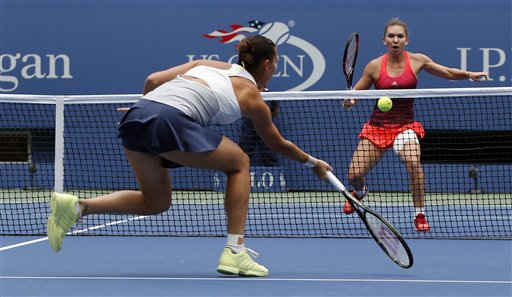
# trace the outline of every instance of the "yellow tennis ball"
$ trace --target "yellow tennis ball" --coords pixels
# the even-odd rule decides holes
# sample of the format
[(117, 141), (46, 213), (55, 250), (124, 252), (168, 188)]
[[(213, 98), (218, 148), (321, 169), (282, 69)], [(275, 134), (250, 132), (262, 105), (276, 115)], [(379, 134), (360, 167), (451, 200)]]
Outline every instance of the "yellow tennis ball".
[(384, 96), (379, 99), (377, 104), (380, 111), (385, 112), (389, 111), (392, 107), (392, 101), (389, 97), (385, 96)]

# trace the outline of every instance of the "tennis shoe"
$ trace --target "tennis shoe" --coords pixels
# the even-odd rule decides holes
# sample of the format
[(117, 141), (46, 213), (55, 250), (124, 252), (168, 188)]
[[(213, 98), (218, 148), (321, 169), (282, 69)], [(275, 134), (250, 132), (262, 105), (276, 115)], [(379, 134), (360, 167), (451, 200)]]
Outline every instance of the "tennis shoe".
[(48, 239), (53, 250), (57, 253), (61, 249), (65, 235), (69, 232), (71, 228), (79, 218), (79, 215), (76, 208), (76, 204), (78, 203), (78, 197), (72, 195), (66, 194), (53, 193), (51, 199), (51, 214), (48, 220), (47, 230), (48, 234)]
[(258, 253), (250, 249), (246, 248), (240, 253), (234, 253), (231, 249), (226, 247), (223, 251), (218, 264), (217, 271), (224, 274), (246, 276), (254, 276), (259, 277), (268, 276), (269, 272), (265, 267), (257, 263), (253, 259), (258, 257)]
[(420, 232), (428, 232), (430, 229), (430, 227), (425, 215), (422, 213), (418, 213), (414, 221), (415, 227), (416, 230)]
[[(352, 196), (360, 201), (368, 195), (369, 190), (367, 186), (364, 186), (360, 194), (356, 191), (357, 190), (352, 191)], [(343, 212), (346, 214), (352, 214), (354, 211), (354, 209), (351, 203), (347, 200), (346, 200), (343, 208)]]

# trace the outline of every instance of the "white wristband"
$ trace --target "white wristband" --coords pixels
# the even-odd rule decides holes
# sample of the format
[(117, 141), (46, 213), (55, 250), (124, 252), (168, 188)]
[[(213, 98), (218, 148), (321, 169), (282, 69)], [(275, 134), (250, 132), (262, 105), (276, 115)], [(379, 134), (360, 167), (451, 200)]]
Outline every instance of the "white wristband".
[(308, 156), (308, 161), (302, 164), (305, 166), (311, 168), (315, 167), (318, 161), (319, 160), (309, 155)]

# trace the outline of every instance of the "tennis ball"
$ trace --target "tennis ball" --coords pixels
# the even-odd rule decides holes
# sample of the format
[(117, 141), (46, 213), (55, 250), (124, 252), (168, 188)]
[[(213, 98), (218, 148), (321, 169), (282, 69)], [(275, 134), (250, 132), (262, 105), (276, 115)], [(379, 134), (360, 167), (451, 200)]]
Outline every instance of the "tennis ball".
[(392, 101), (389, 97), (385, 96), (384, 96), (379, 99), (377, 104), (380, 111), (385, 112), (389, 111), (392, 107)]

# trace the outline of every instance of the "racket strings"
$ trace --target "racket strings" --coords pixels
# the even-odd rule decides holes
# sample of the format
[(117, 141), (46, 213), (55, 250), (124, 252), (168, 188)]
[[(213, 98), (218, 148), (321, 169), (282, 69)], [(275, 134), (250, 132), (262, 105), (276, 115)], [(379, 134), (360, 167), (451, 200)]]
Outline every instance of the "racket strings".
[(354, 72), (357, 56), (359, 44), (359, 38), (357, 33), (352, 33), (347, 42), (344, 53), (343, 60), (343, 71), (346, 77), (347, 81), (347, 85), (348, 89), (352, 89), (352, 79)]
[(353, 40), (352, 41), (349, 45), (347, 50), (347, 54), (345, 62), (345, 65), (346, 69), (352, 71), (353, 69), (354, 64), (356, 55), (356, 42), (357, 41)]
[(406, 266), (410, 266), (410, 260), (409, 255), (406, 248), (393, 230), (378, 217), (370, 213), (366, 213), (366, 218), (368, 225), (372, 232), (379, 241), (381, 245), (392, 259), (396, 262)]

